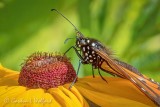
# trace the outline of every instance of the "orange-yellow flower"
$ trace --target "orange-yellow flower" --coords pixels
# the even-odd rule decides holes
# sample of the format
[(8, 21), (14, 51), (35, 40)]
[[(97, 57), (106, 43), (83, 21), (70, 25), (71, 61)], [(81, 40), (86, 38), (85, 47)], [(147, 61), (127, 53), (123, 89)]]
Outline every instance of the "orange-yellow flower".
[(68, 57), (63, 57), (59, 55), (55, 55), (46, 53), (34, 53), (27, 59), (23, 65), (20, 73), (15, 71), (14, 71), (4, 68), (1, 64), (0, 67), (0, 107), (19, 107), (50, 107), (80, 107), (85, 106), (83, 107), (88, 107), (88, 104), (75, 87), (73, 87), (69, 91), (68, 87), (62, 86), (65, 84), (69, 82), (73, 81), (76, 75), (74, 70), (70, 62), (67, 58)]
[[(103, 77), (107, 80), (108, 84), (100, 78), (102, 77), (97, 76), (93, 79), (92, 76), (81, 78), (79, 78), (72, 88), (69, 90), (70, 83), (65, 83), (54, 87), (54, 88), (50, 87), (50, 85), (45, 85), (48, 88), (42, 87), (43, 85), (34, 85), (34, 87), (28, 87), (28, 82), (26, 87), (26, 84), (22, 82), (21, 86), (19, 85), (18, 80), (19, 76), (19, 72), (18, 72), (5, 68), (1, 65), (0, 66), (0, 107), (4, 107), (2, 106), (9, 107), (37, 107), (50, 107), (61, 107), (59, 106), (66, 107), (86, 107), (93, 106), (114, 107), (156, 107), (156, 105), (147, 97), (141, 92), (131, 83), (128, 80), (116, 77)], [(24, 77), (21, 81), (27, 77)], [(31, 72), (33, 71), (28, 71)]]

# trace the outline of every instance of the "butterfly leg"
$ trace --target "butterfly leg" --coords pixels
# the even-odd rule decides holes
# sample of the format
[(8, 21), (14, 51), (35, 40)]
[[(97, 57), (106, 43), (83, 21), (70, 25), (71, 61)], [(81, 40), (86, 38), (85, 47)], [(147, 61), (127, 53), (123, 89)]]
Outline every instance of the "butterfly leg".
[(106, 79), (101, 75), (99, 68), (98, 67), (98, 72), (102, 79), (107, 83), (108, 83)]
[(98, 56), (97, 55), (97, 60), (96, 67), (98, 67), (98, 72), (102, 79), (107, 83), (108, 83), (106, 79), (101, 75), (99, 68), (100, 61), (100, 57)]
[(80, 53), (78, 51), (80, 50), (76, 50), (78, 49), (74, 46), (71, 46), (64, 54), (63, 56), (70, 51), (71, 48), (72, 50), (72, 47), (75, 51), (78, 57), (83, 61), (84, 61), (84, 60)]
[(92, 72), (93, 78), (95, 78), (93, 65), (92, 66)]
[(76, 76), (73, 81), (69, 87), (70, 90), (76, 81), (78, 76), (81, 63), (81, 60), (79, 60), (79, 63), (78, 68), (76, 74)]

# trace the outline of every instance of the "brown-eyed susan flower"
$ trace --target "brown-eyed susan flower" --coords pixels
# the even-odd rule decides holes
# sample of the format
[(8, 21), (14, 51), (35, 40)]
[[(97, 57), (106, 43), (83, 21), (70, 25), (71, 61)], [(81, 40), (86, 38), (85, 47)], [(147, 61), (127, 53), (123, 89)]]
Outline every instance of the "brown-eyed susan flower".
[(67, 57), (63, 57), (59, 55), (56, 55), (44, 53), (35, 53), (29, 57), (23, 65), (20, 73), (3, 67), (4, 66), (0, 65), (0, 107), (6, 106), (7, 107), (39, 107), (44, 106), (49, 107), (89, 107), (87, 106), (94, 107), (102, 106), (105, 107), (156, 107), (156, 105), (147, 97), (141, 92), (128, 80), (116, 77), (104, 77), (108, 83), (107, 83), (98, 76), (92, 79), (92, 76), (81, 78), (79, 78), (72, 88), (69, 90), (70, 83), (72, 82), (76, 75), (74, 70), (70, 62)]
[(7, 69), (1, 66), (0, 67), (0, 78), (1, 76), (0, 83), (0, 107), (6, 106), (7, 107), (18, 107), (16, 106), (23, 107), (54, 107), (88, 107), (88, 104), (75, 87), (73, 87), (69, 90), (68, 88), (63, 86), (64, 84), (72, 82), (76, 75), (76, 74), (72, 65), (67, 57), (57, 54), (57, 55), (45, 53), (35, 53), (28, 57), (28, 59), (22, 64), (22, 68), (20, 73)]

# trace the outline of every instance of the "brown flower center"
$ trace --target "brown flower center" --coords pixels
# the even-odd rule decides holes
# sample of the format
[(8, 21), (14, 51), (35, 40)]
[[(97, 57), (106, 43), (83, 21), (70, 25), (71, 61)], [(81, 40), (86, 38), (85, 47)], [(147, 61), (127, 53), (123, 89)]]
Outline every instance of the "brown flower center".
[(19, 82), (19, 85), (25, 86), (29, 88), (42, 88), (46, 89), (56, 87), (60, 85), (62, 85), (69, 82), (72, 82), (76, 75), (75, 71), (70, 61), (66, 56), (56, 55), (55, 55), (51, 53), (35, 53), (28, 57), (28, 59), (24, 62), (26, 63), (22, 64), (22, 68), (20, 74), (18, 82)]

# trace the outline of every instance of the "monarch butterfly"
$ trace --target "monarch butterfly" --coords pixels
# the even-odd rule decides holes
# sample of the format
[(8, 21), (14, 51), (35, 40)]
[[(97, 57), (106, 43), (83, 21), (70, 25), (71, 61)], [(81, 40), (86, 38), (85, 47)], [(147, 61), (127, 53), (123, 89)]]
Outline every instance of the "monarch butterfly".
[[(154, 80), (147, 77), (140, 73), (137, 69), (132, 66), (128, 64), (123, 62), (116, 59), (111, 56), (112, 55), (111, 51), (101, 44), (101, 42), (100, 42), (95, 39), (84, 37), (82, 33), (74, 26), (74, 24), (61, 13), (57, 10), (56, 9), (52, 9), (52, 11), (55, 11), (68, 21), (75, 29), (75, 30), (77, 33), (76, 40), (76, 44), (75, 46), (71, 46), (65, 53), (66, 54), (69, 50), (73, 48), (80, 59), (80, 62), (78, 67), (77, 76), (81, 62), (83, 64), (91, 64), (93, 69), (98, 69), (98, 71), (103, 80), (105, 80), (102, 76), (99, 69), (110, 74), (114, 76), (117, 76), (122, 78), (127, 79), (131, 82), (142, 92), (148, 97), (156, 104), (159, 106), (160, 106), (160, 83), (154, 81)], [(94, 76), (94, 72), (92, 69), (93, 76)], [(73, 83), (75, 82), (77, 78), (76, 77)]]

